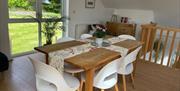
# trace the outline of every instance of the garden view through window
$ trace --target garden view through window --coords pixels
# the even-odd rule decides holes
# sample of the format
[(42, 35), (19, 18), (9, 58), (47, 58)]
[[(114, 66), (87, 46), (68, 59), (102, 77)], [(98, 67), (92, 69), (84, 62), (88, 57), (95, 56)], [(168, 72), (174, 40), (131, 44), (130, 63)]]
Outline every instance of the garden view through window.
[[(62, 1), (60, 0), (8, 0), (9, 14), (9, 22), (8, 27), (9, 25), (9, 33), (11, 45), (11, 53), (12, 55), (16, 54), (27, 53), (25, 52), (30, 52), (36, 47), (44, 45), (46, 42), (47, 38), (45, 38), (45, 33), (42, 32), (45, 30), (45, 26), (47, 26), (46, 22), (56, 23), (56, 26), (55, 33), (52, 39), (52, 43), (56, 43), (55, 42), (58, 38), (62, 37), (62, 31), (61, 26), (62, 28), (63, 24), (60, 20), (61, 16), (62, 5)], [(45, 1), (49, 1), (49, 3), (43, 2)]]

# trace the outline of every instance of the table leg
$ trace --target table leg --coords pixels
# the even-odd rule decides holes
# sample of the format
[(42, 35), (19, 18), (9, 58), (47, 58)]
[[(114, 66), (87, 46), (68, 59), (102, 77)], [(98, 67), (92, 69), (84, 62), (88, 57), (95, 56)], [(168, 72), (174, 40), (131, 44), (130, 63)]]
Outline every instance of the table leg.
[(93, 79), (95, 71), (95, 69), (89, 69), (91, 70), (87, 70), (86, 73), (85, 87), (85, 91), (93, 91)]
[(136, 68), (137, 61), (140, 61), (138, 60), (137, 60), (133, 62), (133, 70), (134, 68), (133, 72), (133, 76), (135, 76)]
[(48, 58), (49, 60), (49, 55), (47, 54), (45, 54), (46, 58), (46, 64), (49, 64)]

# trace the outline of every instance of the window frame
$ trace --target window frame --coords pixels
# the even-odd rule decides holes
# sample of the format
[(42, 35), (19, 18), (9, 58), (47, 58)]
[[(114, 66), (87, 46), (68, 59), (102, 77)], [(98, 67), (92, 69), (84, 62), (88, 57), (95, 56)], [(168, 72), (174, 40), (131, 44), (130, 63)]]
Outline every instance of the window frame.
[[(42, 29), (42, 24), (43, 22), (52, 21), (58, 21), (63, 23), (63, 27), (65, 27), (64, 24), (65, 21), (66, 23), (66, 19), (64, 22), (62, 18), (64, 15), (64, 11), (66, 11), (66, 7), (64, 7), (64, 4), (66, 4), (65, 1), (67, 0), (60, 0), (62, 4), (62, 6), (59, 15), (61, 14), (62, 15), (61, 18), (55, 18), (57, 19), (51, 18), (42, 18), (42, 0), (36, 0), (36, 10), (35, 8), (36, 17), (34, 18), (8, 18), (8, 24), (13, 23), (38, 23), (38, 46), (42, 46), (42, 31), (41, 33)], [(28, 54), (33, 53), (33, 49), (32, 51), (28, 51), (21, 53), (16, 54), (12, 54), (12, 52), (11, 50), (11, 55), (14, 56), (24, 55)], [(64, 31), (62, 35), (63, 37), (64, 35)], [(40, 21), (35, 20), (37, 19)], [(8, 10), (9, 12), (9, 7)], [(67, 24), (66, 26), (68, 26)], [(12, 50), (12, 48), (10, 49)]]

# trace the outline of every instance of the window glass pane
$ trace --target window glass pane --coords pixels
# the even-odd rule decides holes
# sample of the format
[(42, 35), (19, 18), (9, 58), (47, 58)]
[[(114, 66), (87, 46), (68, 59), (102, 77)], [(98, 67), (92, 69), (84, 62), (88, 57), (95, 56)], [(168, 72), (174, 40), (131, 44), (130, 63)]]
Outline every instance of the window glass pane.
[[(36, 13), (40, 15), (41, 16), (40, 14), (42, 14), (42, 18), (52, 18), (49, 20), (54, 21), (52, 20), (57, 19), (61, 18), (61, 13), (60, 15), (61, 9), (61, 0), (46, 0), (42, 0), (43, 4), (39, 3), (38, 2), (37, 4), (38, 0), (8, 0), (9, 13), (9, 17), (10, 19), (14, 18), (13, 23), (9, 23), (9, 32), (11, 44), (11, 50), (12, 55), (17, 54), (23, 53), (25, 52), (32, 51), (34, 48), (35, 47), (39, 46), (39, 40), (41, 40), (37, 38), (42, 37), (42, 44), (43, 46), (46, 42), (46, 38), (43, 32), (42, 35), (43, 36), (39, 36), (38, 28), (39, 26), (37, 21), (32, 21), (35, 19), (37, 19), (36, 14)], [(63, 30), (62, 32), (61, 30), (62, 22), (58, 22), (57, 24), (57, 28), (56, 29), (55, 34), (52, 38), (52, 43), (55, 43), (57, 39), (62, 37)], [(38, 8), (41, 4), (42, 6), (42, 13), (40, 12), (35, 12), (40, 10), (40, 8)], [(26, 20), (24, 20), (28, 18), (35, 18), (31, 20), (30, 20), (26, 22)], [(43, 21), (42, 26), (42, 31), (44, 28), (45, 24)], [(18, 19), (24, 19), (23, 24), (21, 20), (19, 23)], [(47, 1), (51, 2), (49, 3), (47, 3)], [(38, 7), (35, 6), (37, 5)], [(34, 23), (29, 23), (32, 22)], [(17, 23), (16, 21), (17, 19)], [(56, 21), (58, 20), (54, 20)]]
[(45, 18), (51, 18), (55, 17), (60, 18), (61, 16), (60, 11), (61, 13), (61, 0), (43, 0), (42, 5), (43, 8), (42, 13), (42, 17)]
[[(60, 22), (55, 26), (57, 26), (55, 30), (55, 33), (53, 37), (52, 38), (52, 43), (56, 43), (56, 40), (60, 38), (62, 38), (62, 36), (63, 32), (61, 28), (63, 23), (61, 22)], [(46, 42), (47, 36), (46, 38), (45, 33), (42, 32), (42, 43), (43, 45), (47, 43)], [(45, 31), (45, 25), (47, 28), (47, 24), (43, 23), (42, 24), (42, 31)]]
[(12, 52), (10, 53), (14, 54), (26, 52), (31, 51), (35, 48), (33, 47), (37, 47), (38, 45), (38, 24), (36, 23), (10, 23), (9, 26), (9, 30), (11, 45), (11, 50)]
[(35, 11), (36, 7), (36, 0), (8, 0), (9, 14), (9, 18), (27, 18), (36, 17), (36, 11), (35, 13), (36, 9)]

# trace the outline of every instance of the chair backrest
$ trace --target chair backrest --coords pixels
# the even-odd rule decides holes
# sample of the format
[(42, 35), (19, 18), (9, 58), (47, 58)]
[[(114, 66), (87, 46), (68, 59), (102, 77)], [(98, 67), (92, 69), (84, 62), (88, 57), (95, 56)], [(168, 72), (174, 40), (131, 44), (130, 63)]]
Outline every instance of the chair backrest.
[(92, 37), (94, 37), (90, 34), (82, 34), (80, 37), (80, 39), (84, 39)]
[(123, 62), (124, 63), (120, 65), (120, 66), (125, 68), (127, 65), (135, 61), (139, 52), (142, 47), (141, 45), (140, 47), (136, 48), (136, 50), (132, 51), (131, 53), (127, 54), (127, 57), (126, 55), (123, 61), (122, 59)]
[(136, 38), (130, 35), (120, 35), (117, 37), (121, 38), (126, 39), (136, 40)]
[(70, 89), (70, 88), (65, 81), (63, 77), (56, 69), (37, 60), (35, 60), (29, 57), (29, 58), (31, 61), (35, 70), (36, 82), (37, 90), (39, 86), (39, 89), (43, 84), (38, 83), (42, 81), (41, 80), (54, 84), (57, 88), (57, 91), (60, 91), (64, 90), (64, 91), (68, 89)]
[(76, 40), (70, 37), (62, 37), (64, 38), (59, 38), (56, 42), (58, 43), (70, 41), (74, 40)]
[[(102, 68), (97, 74), (94, 78), (94, 84), (103, 84), (105, 81), (105, 79), (111, 76), (114, 76), (115, 79), (117, 77), (117, 73), (118, 69), (119, 65), (118, 67), (119, 63), (118, 65), (119, 61), (120, 61), (124, 58), (122, 57), (120, 58), (115, 60), (109, 63)], [(111, 85), (113, 86), (116, 84)], [(109, 88), (111, 88), (110, 86)]]

